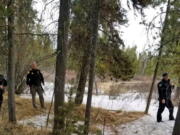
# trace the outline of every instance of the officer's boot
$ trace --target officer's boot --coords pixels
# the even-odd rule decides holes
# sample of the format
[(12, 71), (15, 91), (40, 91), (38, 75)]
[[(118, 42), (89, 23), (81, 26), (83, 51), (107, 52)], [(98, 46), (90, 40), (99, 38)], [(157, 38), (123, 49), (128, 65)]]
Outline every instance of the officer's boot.
[(37, 108), (36, 103), (35, 94), (32, 94), (32, 104), (34, 108)]
[(161, 114), (158, 114), (157, 117), (157, 122), (162, 122), (162, 118)]
[(169, 114), (170, 112), (169, 119), (170, 120), (175, 120), (173, 114), (173, 108), (171, 109), (169, 109)]
[(162, 114), (161, 116), (162, 112), (161, 108), (159, 108), (157, 114), (157, 122), (162, 122)]

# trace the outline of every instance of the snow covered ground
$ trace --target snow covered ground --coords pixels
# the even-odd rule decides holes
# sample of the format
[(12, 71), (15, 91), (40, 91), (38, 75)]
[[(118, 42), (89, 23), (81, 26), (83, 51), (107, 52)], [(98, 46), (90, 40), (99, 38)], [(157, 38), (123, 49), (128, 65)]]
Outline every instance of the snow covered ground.
[[(29, 119), (22, 120), (18, 121), (19, 124), (26, 125), (31, 125), (33, 127), (39, 128), (46, 127), (47, 119), (47, 115), (46, 114), (44, 115), (38, 115)], [(52, 126), (49, 122), (48, 124), (48, 128), (51, 128)], [(50, 114), (49, 119), (52, 119), (54, 117), (51, 115)]]
[[(168, 121), (168, 118), (169, 114), (167, 109), (166, 108), (163, 114), (163, 118), (164, 122), (162, 123), (157, 123), (156, 120), (156, 114), (158, 106), (158, 104), (157, 100), (152, 100), (151, 105), (149, 111), (149, 115), (137, 120), (130, 123), (118, 126), (116, 130), (117, 131), (117, 135), (171, 135), (172, 133), (173, 128), (174, 124), (174, 121)], [(114, 110), (135, 111), (144, 111), (146, 104), (146, 97), (148, 96), (143, 95), (138, 94), (140, 93), (125, 93), (127, 94), (122, 94), (117, 97), (114, 99), (110, 99), (109, 96), (105, 95), (94, 95), (92, 99), (92, 106), (104, 108), (110, 110)], [(45, 90), (45, 94), (44, 96), (46, 101), (51, 101), (53, 93), (53, 89), (54, 87), (53, 83), (45, 83), (44, 90)], [(34, 118), (33, 118), (29, 121), (21, 121), (21, 123), (33, 122), (37, 124), (36, 125), (40, 127), (45, 125), (46, 117), (48, 116), (38, 116)], [(107, 128), (105, 134), (106, 135), (116, 135), (111, 130)], [(87, 95), (85, 95), (83, 102), (85, 104), (87, 99)], [(28, 95), (21, 95), (24, 97), (29, 98), (32, 96)], [(70, 85), (66, 85), (66, 90), (70, 89)], [(175, 117), (177, 112), (177, 108), (175, 108), (174, 115)], [(68, 100), (68, 96), (66, 94), (65, 100), (67, 101)], [(37, 121), (42, 121), (40, 122)]]
[[(125, 93), (127, 94), (123, 94), (113, 98), (116, 98), (114, 99), (109, 99), (111, 98), (107, 95), (99, 94), (101, 95), (93, 95), (92, 104), (92, 106), (97, 107), (106, 108), (104, 109), (113, 110), (119, 110), (134, 111), (140, 111), (144, 110), (146, 103), (145, 99), (145, 95), (137, 93)], [(45, 92), (44, 95), (45, 101), (50, 102), (51, 102), (53, 94), (54, 87), (53, 83), (46, 82), (44, 86), (43, 87)], [(72, 85), (66, 84), (65, 88), (66, 90), (67, 93)], [(31, 98), (31, 95), (29, 94), (23, 94), (22, 97), (29, 98)], [(84, 104), (86, 104), (87, 99), (87, 95), (85, 94), (83, 101)], [(68, 101), (68, 96), (66, 93), (65, 100), (66, 101)], [(31, 91), (27, 90), (28, 93)], [(153, 103), (154, 105), (154, 100)]]
[(168, 119), (163, 119), (166, 120), (166, 121), (162, 123), (157, 123), (153, 117), (149, 115), (150, 116), (145, 116), (139, 119), (140, 120), (133, 121), (133, 122), (118, 126), (114, 129), (116, 132), (117, 133), (112, 132), (112, 130), (111, 129), (107, 127), (105, 130), (105, 134), (103, 135), (172, 135), (173, 125), (174, 127), (174, 122), (172, 121), (168, 121)]

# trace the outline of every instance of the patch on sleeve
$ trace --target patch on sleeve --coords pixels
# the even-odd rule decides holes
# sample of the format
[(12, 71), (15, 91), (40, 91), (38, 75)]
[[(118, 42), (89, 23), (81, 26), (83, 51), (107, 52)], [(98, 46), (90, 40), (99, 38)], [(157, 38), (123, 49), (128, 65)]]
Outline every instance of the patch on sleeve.
[(162, 87), (162, 84), (160, 82), (158, 86), (161, 87)]

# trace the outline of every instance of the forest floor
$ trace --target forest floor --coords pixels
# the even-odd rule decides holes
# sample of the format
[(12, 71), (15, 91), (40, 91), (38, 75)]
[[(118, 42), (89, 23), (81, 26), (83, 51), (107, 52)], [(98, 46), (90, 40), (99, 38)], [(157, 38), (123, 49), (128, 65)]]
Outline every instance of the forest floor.
[[(93, 109), (92, 113), (91, 128), (92, 133), (97, 133), (99, 131), (104, 131), (104, 135), (171, 135), (174, 125), (174, 121), (168, 121), (168, 112), (167, 108), (163, 114), (163, 118), (164, 122), (162, 123), (156, 123), (156, 114), (158, 106), (157, 97), (158, 96), (154, 96), (149, 111), (149, 115), (145, 115), (142, 113), (145, 109), (146, 101), (147, 94), (131, 91), (132, 92), (122, 93), (117, 96), (110, 96), (106, 94), (93, 95), (92, 103)], [(53, 83), (45, 83), (44, 89), (45, 93), (44, 95), (46, 103), (46, 109), (33, 109), (31, 102), (31, 95), (27, 94), (20, 96), (16, 96), (16, 112), (18, 124), (14, 125), (8, 124), (7, 119), (8, 119), (7, 104), (7, 95), (5, 98), (2, 109), (0, 117), (1, 120), (0, 125), (0, 134), (5, 135), (43, 135), (50, 134), (52, 126), (53, 118), (53, 107), (50, 116), (49, 124), (48, 128), (44, 128), (46, 127), (47, 116), (52, 98), (53, 92)], [(81, 125), (83, 125), (83, 119), (85, 108), (84, 104), (80, 107), (72, 106), (67, 106), (67, 110), (71, 110), (66, 113), (70, 118), (76, 118), (76, 122)], [(86, 93), (83, 102), (85, 105), (87, 98)], [(67, 103), (68, 100), (68, 95), (66, 93), (65, 99)], [(177, 112), (177, 108), (175, 107), (174, 116)], [(66, 85), (66, 90), (71, 86)]]
[[(97, 125), (101, 131), (102, 130), (104, 129), (104, 135), (171, 135), (172, 133), (173, 128), (174, 124), (174, 121), (168, 121), (168, 111), (166, 108), (163, 114), (163, 120), (166, 122), (161, 123), (157, 123), (156, 120), (156, 114), (158, 107), (157, 94), (155, 93), (153, 97), (149, 111), (149, 115), (147, 115), (143, 116), (143, 114), (146, 104), (147, 93), (142, 93), (134, 91), (130, 91), (130, 92), (123, 93), (119, 93), (119, 94), (115, 96), (111, 96), (102, 93), (98, 95), (93, 95), (92, 102), (92, 106), (96, 108), (100, 108), (102, 109), (100, 110), (105, 110), (111, 113), (112, 114), (105, 115), (98, 113), (102, 111), (97, 109), (93, 115), (92, 114), (94, 122), (99, 124)], [(45, 101), (50, 102), (52, 98), (53, 92), (53, 87), (54, 87), (52, 83), (46, 83), (44, 87), (45, 91)], [(39, 121), (44, 119), (45, 122), (47, 116), (43, 116), (39, 117), (38, 115), (39, 119), (36, 117), (33, 119), (31, 119), (31, 123), (32, 121), (34, 125), (39, 125), (43, 126), (43, 124), (38, 122)], [(105, 118), (109, 118), (109, 121), (113, 121), (114, 119), (116, 120), (115, 124), (110, 123), (109, 125), (107, 121)], [(121, 118), (122, 119), (126, 120), (130, 118), (130, 120), (129, 121), (121, 122), (116, 124), (116, 122), (121, 121)], [(87, 95), (85, 94), (83, 102), (85, 104), (87, 99)], [(24, 98), (31, 98), (30, 95), (23, 95)], [(98, 118), (98, 119), (102, 121), (100, 125), (97, 121), (94, 121)], [(65, 99), (67, 103), (68, 100), (68, 95), (66, 93)], [(174, 116), (176, 116), (177, 110), (176, 106), (175, 109)], [(66, 85), (66, 91), (68, 89), (69, 85)], [(135, 112), (139, 113), (135, 115), (134, 116)], [(103, 123), (104, 119), (105, 120), (105, 124)], [(34, 120), (37, 119), (37, 122)], [(117, 115), (113, 114), (117, 113)], [(131, 112), (128, 114), (126, 113)], [(94, 117), (94, 114), (96, 117)]]
[[(38, 129), (31, 126), (19, 124), (10, 124), (8, 121), (8, 106), (7, 95), (5, 94), (3, 103), (2, 108), (0, 114), (0, 135), (43, 135), (47, 135), (49, 134), (49, 130), (42, 129)], [(40, 115), (46, 112), (46, 110), (44, 109), (35, 109), (32, 107), (31, 100), (29, 99), (24, 99), (18, 96), (16, 96), (16, 117), (17, 121), (23, 120), (24, 119), (28, 119), (35, 116)], [(47, 103), (47, 106), (49, 106), (49, 103)]]
[[(47, 100), (46, 105), (46, 109), (41, 109), (39, 105), (37, 110), (33, 108), (31, 103), (31, 99), (22, 97), (16, 96), (16, 108), (17, 124), (9, 124), (8, 121), (8, 110), (7, 99), (7, 95), (5, 95), (5, 97), (4, 101), (0, 115), (1, 122), (0, 123), (0, 134), (3, 135), (43, 135), (50, 134), (52, 126), (52, 119), (53, 111), (51, 111), (50, 119), (49, 122), (50, 128), (44, 128), (46, 127), (47, 117), (48, 111), (49, 113), (50, 104)], [(94, 108), (93, 106), (92, 111), (92, 115), (91, 132), (95, 134), (96, 133), (102, 129), (98, 129), (104, 124), (106, 124), (103, 126), (110, 126), (114, 128), (118, 125), (124, 124), (130, 122), (131, 122), (140, 118), (144, 115), (142, 112), (130, 112), (117, 110), (115, 111), (111, 111), (106, 109), (98, 108)], [(67, 112), (68, 117), (74, 118), (83, 125), (83, 118), (85, 111), (85, 106), (83, 105), (79, 107), (73, 106), (67, 106), (67, 109), (71, 108), (69, 112)]]

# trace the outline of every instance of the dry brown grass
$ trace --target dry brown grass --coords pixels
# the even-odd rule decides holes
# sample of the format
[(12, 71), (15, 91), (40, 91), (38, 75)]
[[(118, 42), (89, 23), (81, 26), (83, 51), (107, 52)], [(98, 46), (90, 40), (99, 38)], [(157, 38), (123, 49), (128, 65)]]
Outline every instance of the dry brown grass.
[[(142, 112), (133, 112), (117, 111), (111, 111), (99, 108), (92, 108), (91, 118), (91, 122), (94, 124), (104, 124), (105, 121), (106, 126), (120, 125), (126, 123), (136, 120), (142, 117), (143, 115), (144, 117), (144, 113)], [(76, 111), (76, 113), (75, 113), (79, 119), (82, 119), (82, 115), (83, 117), (85, 112), (85, 108), (84, 106), (80, 106), (75, 109)]]
[[(30, 126), (26, 126), (17, 124), (12, 124), (8, 123), (8, 114), (7, 95), (5, 95), (3, 104), (0, 117), (0, 135), (49, 135), (50, 133), (51, 132), (45, 129), (37, 129)], [(42, 114), (47, 113), (47, 110), (39, 108), (38, 109), (34, 109), (32, 106), (32, 104), (31, 99), (25, 99), (18, 96), (17, 95), (15, 100), (16, 102), (16, 114), (17, 120), (20, 120), (32, 117), (37, 115), (41, 115)], [(46, 103), (47, 108), (49, 108), (50, 103)]]
[[(91, 117), (90, 132), (92, 133), (96, 133), (101, 129), (97, 128), (97, 127), (101, 126), (100, 125), (105, 127), (109, 127), (112, 131), (112, 132), (116, 134), (116, 127), (121, 126), (119, 125), (124, 124), (130, 122), (131, 122), (140, 118), (144, 116), (144, 113), (142, 112), (134, 112), (116, 111), (111, 111), (100, 108), (92, 108)], [(85, 106), (75, 107), (75, 114), (77, 118), (83, 121), (85, 110)]]
[[(119, 96), (117, 95), (129, 92), (133, 92), (146, 93), (149, 91), (151, 83), (151, 81), (137, 81), (131, 80), (133, 81), (125, 82), (121, 82), (123, 81), (117, 82), (108, 82), (98, 83), (98, 88), (104, 92), (104, 93), (109, 95), (110, 96)], [(155, 90), (157, 90), (157, 84), (155, 84)]]
[(50, 135), (50, 131), (49, 131), (45, 129), (37, 129), (29, 126), (25, 126), (12, 124), (6, 123), (8, 122), (1, 121), (0, 124), (0, 135)]
[[(47, 113), (48, 110), (46, 110), (49, 108), (50, 104), (51, 103), (46, 103), (45, 102), (46, 106), (47, 109), (41, 109), (39, 106), (37, 109), (35, 109), (33, 108), (31, 99), (28, 99), (22, 98), (18, 96), (15, 97), (16, 107), (16, 114), (17, 120), (20, 120), (32, 117), (38, 115), (42, 114)], [(7, 95), (5, 95), (4, 98), (3, 105), (2, 105), (0, 120), (2, 117), (3, 121), (5, 119), (7, 119), (8, 113), (8, 106)], [(37, 101), (38, 103), (38, 98)]]

